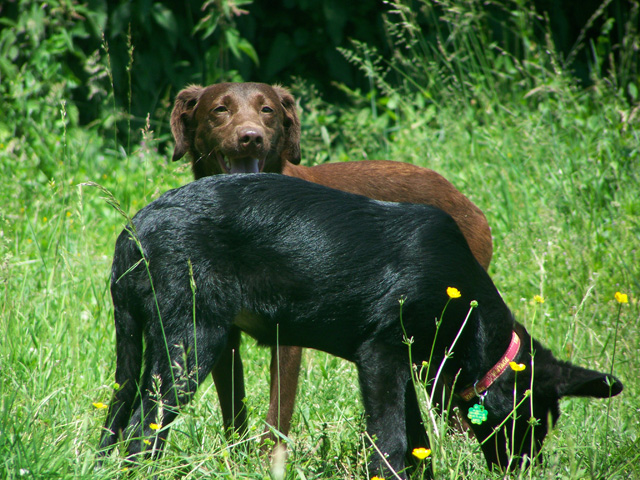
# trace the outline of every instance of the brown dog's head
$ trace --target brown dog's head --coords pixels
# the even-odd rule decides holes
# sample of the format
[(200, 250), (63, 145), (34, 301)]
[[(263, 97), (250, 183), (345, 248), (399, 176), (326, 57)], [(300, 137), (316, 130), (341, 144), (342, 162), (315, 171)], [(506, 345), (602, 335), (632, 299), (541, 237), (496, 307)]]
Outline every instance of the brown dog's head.
[(222, 83), (204, 87), (194, 85), (187, 87), (178, 93), (171, 116), (171, 128), (175, 141), (174, 162), (189, 153), (195, 178), (224, 173), (246, 173), (269, 172), (280, 173), (287, 161), (296, 164), (300, 163), (300, 124), (296, 111), (296, 102), (292, 95), (283, 87), (257, 83)]

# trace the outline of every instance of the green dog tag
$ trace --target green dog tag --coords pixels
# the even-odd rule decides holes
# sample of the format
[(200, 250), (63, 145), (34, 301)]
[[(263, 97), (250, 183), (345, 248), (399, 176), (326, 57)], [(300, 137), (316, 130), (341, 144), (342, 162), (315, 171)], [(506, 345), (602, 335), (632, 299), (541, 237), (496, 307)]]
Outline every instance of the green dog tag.
[(484, 406), (480, 404), (473, 405), (468, 411), (468, 418), (470, 419), (471, 423), (479, 425), (486, 421), (488, 417), (488, 413)]

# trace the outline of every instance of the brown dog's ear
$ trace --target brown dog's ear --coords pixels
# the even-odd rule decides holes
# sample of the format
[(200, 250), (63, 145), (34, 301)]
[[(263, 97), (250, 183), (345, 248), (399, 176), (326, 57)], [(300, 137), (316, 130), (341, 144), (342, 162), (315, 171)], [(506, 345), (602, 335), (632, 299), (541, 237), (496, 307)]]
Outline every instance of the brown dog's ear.
[(186, 117), (191, 115), (204, 88), (198, 85), (190, 85), (178, 93), (175, 100), (174, 107), (171, 114), (170, 124), (172, 133), (175, 141), (175, 146), (172, 160), (176, 161), (182, 158), (188, 152), (190, 147), (187, 132)]
[(296, 110), (297, 107), (295, 99), (286, 88), (274, 84), (273, 88), (280, 100), (285, 112), (285, 118), (284, 122), (285, 132), (285, 144), (281, 154), (281, 158), (294, 164), (298, 165), (301, 160), (300, 142), (301, 130), (300, 122)]

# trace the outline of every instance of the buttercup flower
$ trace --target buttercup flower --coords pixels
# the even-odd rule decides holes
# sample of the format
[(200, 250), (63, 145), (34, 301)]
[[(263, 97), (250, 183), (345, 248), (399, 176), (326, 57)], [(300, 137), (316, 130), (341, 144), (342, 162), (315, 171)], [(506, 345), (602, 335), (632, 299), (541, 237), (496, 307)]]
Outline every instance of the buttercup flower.
[(414, 448), (412, 451), (412, 455), (419, 459), (419, 460), (423, 460), (431, 455), (431, 449), (424, 448), (420, 447), (421, 448)]
[(533, 298), (536, 303), (540, 303), (541, 304), (545, 302), (544, 298), (542, 296), (538, 295), (534, 295), (534, 297)]
[(461, 293), (460, 292), (457, 288), (453, 287), (448, 287), (447, 290), (447, 295), (452, 299), (458, 298), (461, 297)]
[(153, 430), (159, 430), (162, 426), (161, 424), (153, 423), (152, 423), (148, 426)]
[(614, 297), (618, 303), (628, 303), (628, 295), (620, 292), (618, 292), (620, 291), (616, 292)]
[(370, 480), (386, 480), (382, 477), (374, 476), (373, 478), (372, 476)]
[(109, 406), (101, 402), (94, 402), (92, 405), (97, 409), (105, 409)]
[(520, 363), (520, 364), (512, 361), (508, 364), (511, 368), (513, 370), (517, 372), (525, 370), (526, 367), (525, 364)]

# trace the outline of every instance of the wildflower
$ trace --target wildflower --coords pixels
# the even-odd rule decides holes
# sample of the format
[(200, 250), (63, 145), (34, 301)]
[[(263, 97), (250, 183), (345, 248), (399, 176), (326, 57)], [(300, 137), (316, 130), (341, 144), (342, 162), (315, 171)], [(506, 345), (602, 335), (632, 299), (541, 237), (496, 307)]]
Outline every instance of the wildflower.
[(66, 214), (67, 217), (71, 217), (72, 213), (69, 211), (67, 211)]
[(373, 478), (372, 476), (370, 480), (386, 480), (382, 477), (374, 476)]
[(414, 448), (412, 451), (412, 455), (419, 459), (419, 460), (423, 460), (431, 455), (431, 449), (424, 448), (420, 447), (421, 448)]
[(147, 439), (144, 439), (143, 442), (144, 443), (147, 445), (151, 445), (151, 441)]
[(628, 295), (620, 292), (618, 292), (620, 291), (616, 292), (614, 297), (618, 303), (628, 303)]
[(148, 426), (153, 430), (159, 430), (162, 426), (161, 424), (153, 423), (152, 423)]
[(511, 361), (509, 364), (512, 370), (517, 372), (525, 370), (526, 367), (525, 364), (519, 363), (519, 364), (515, 362)]
[(43, 218), (43, 223), (45, 223), (49, 220), (48, 219), (45, 215)]
[(97, 409), (105, 409), (109, 406), (101, 402), (94, 402), (92, 405)]
[(534, 295), (533, 300), (535, 301), (533, 302), (539, 303), (541, 304), (545, 302), (544, 298), (542, 296), (538, 295)]
[(461, 293), (460, 292), (457, 288), (453, 287), (448, 287), (447, 290), (447, 295), (452, 299), (461, 297)]

